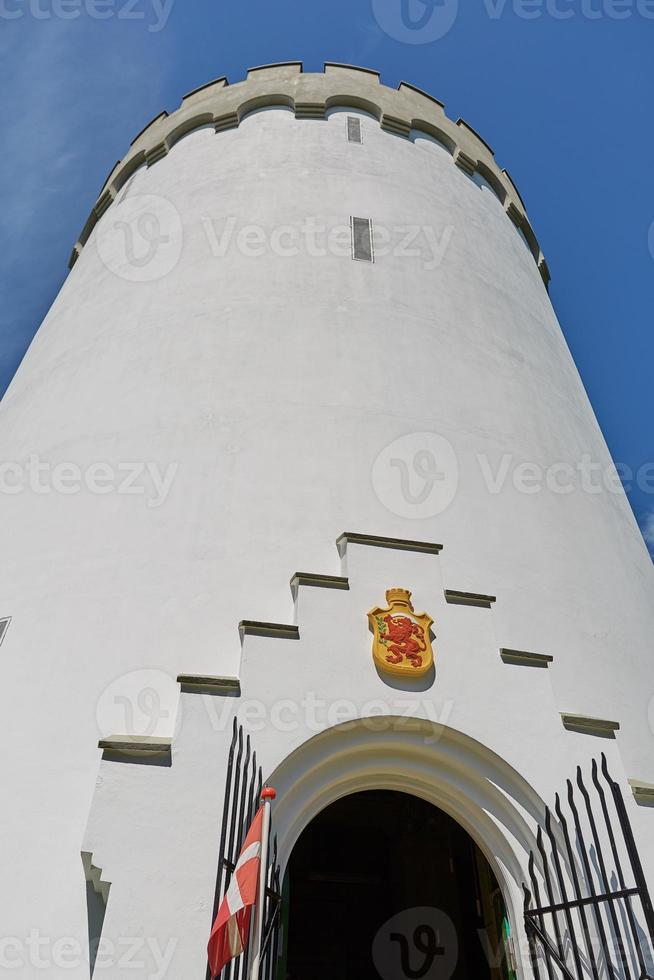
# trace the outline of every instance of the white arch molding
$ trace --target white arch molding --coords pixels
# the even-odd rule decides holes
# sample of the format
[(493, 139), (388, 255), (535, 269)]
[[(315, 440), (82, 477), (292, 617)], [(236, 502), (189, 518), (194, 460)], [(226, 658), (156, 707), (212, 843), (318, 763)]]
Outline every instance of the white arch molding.
[(527, 863), (530, 851), (535, 847), (535, 827), (546, 806), (531, 786), (501, 758), (477, 741), (453, 729), (415, 718), (371, 717), (335, 726), (310, 739), (288, 756), (273, 772), (268, 782), (278, 793), (274, 811), (274, 826), (278, 841), (280, 869), (284, 872), (294, 846), (301, 833), (321, 811), (340, 798), (361, 791), (377, 789), (394, 790), (420, 797), (445, 811), (467, 831), (489, 861), (503, 893), (512, 929), (519, 975), (524, 976), (526, 963), (519, 951), (526, 951), (523, 918), (522, 882), (527, 880)]

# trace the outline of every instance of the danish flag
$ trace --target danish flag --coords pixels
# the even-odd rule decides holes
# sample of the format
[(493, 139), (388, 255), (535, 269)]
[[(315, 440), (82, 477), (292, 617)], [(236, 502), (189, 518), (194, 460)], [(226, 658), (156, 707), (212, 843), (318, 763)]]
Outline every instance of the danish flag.
[(255, 816), (245, 840), (227, 891), (220, 905), (210, 936), (208, 946), (208, 957), (212, 978), (217, 977), (227, 962), (242, 953), (247, 946), (252, 909), (256, 902), (261, 860), (264, 805), (262, 805)]

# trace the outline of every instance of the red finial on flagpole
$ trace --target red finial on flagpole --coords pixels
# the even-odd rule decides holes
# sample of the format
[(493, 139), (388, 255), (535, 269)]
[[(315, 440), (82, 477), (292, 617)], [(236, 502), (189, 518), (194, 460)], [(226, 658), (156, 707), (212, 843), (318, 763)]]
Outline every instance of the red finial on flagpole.
[(261, 795), (261, 800), (274, 800), (276, 797), (276, 790), (272, 787), (267, 786), (262, 789)]

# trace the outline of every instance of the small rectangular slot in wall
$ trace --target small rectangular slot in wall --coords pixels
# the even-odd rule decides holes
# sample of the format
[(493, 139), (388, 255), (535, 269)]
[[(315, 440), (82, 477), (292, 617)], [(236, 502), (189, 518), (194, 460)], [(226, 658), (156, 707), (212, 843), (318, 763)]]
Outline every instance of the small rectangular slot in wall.
[(351, 220), (352, 242), (352, 259), (369, 262), (373, 262), (373, 248), (372, 225), (371, 220), (366, 218), (352, 217)]
[(362, 142), (361, 120), (353, 116), (347, 116), (347, 134), (348, 142), (361, 144)]

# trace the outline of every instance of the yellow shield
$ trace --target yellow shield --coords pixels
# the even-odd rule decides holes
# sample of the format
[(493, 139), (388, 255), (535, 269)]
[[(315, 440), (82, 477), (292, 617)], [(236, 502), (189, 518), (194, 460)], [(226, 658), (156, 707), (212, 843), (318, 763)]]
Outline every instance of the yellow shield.
[(430, 628), (433, 622), (432, 618), (426, 613), (416, 614), (411, 603), (411, 593), (405, 589), (396, 588), (386, 591), (387, 608), (376, 607), (368, 613), (370, 628), (374, 635), (373, 644), (373, 660), (382, 671), (396, 675), (409, 676), (420, 676), (428, 672), (433, 664), (433, 655), (431, 643)]

